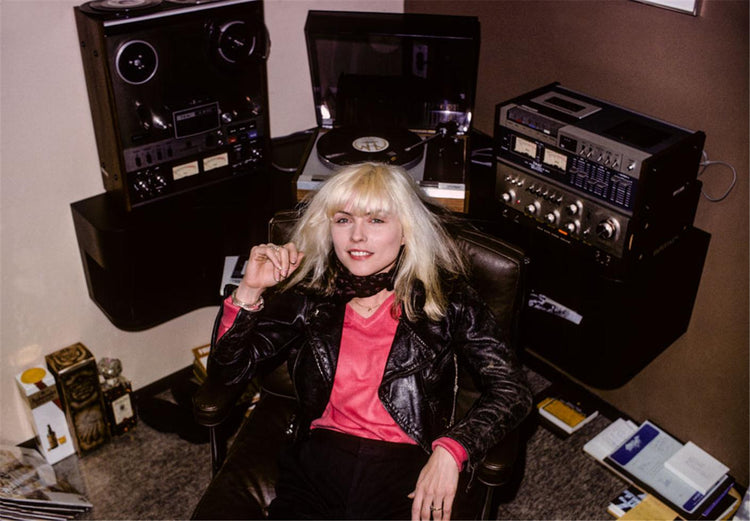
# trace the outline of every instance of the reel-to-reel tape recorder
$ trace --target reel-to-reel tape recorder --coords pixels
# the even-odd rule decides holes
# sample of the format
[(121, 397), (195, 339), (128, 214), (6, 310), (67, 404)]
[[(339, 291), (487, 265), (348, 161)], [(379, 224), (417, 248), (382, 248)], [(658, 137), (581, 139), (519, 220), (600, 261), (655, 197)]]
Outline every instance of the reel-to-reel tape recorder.
[(266, 60), (269, 45), (261, 0), (93, 0), (74, 8), (103, 181), (106, 189), (119, 199), (127, 210), (183, 192), (257, 170), (267, 161), (269, 140)]

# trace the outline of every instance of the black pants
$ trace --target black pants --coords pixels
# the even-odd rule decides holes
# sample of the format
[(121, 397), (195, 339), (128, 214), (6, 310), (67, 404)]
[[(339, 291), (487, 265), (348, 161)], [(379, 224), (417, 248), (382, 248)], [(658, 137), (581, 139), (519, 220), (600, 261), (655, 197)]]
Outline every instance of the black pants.
[(407, 497), (415, 488), (417, 479), (429, 456), (419, 446), (364, 439), (323, 429), (314, 429), (309, 439), (292, 446), (283, 453), (279, 465), (279, 477), (276, 488), (277, 496), (270, 505), (269, 514), (271, 519), (410, 519), (412, 500)]

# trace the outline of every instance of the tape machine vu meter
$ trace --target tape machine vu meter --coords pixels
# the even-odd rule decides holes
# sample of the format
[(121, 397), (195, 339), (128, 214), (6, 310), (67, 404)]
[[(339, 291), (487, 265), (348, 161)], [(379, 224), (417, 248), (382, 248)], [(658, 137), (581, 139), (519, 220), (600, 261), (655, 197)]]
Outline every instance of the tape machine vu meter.
[(258, 170), (267, 161), (269, 144), (266, 60), (269, 45), (261, 0), (94, 0), (74, 8), (103, 181), (106, 190), (115, 193), (127, 210), (186, 191)]
[(701, 186), (697, 174), (705, 137), (704, 133), (687, 130), (573, 91), (554, 83), (505, 102), (496, 106), (494, 137), (497, 159), (496, 196), (503, 206), (504, 216), (570, 243), (589, 248), (598, 262), (605, 265), (627, 263), (656, 254), (673, 241), (693, 222)]

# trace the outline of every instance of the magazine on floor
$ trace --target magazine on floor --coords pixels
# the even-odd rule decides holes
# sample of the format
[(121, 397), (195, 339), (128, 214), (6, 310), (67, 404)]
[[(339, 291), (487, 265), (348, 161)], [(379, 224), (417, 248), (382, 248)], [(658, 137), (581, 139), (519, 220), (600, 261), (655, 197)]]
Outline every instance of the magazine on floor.
[(28, 519), (31, 513), (33, 518), (54, 520), (69, 518), (78, 513), (93, 508), (86, 498), (66, 484), (58, 482), (54, 470), (36, 450), (22, 447), (0, 445), (0, 517), (12, 519)]

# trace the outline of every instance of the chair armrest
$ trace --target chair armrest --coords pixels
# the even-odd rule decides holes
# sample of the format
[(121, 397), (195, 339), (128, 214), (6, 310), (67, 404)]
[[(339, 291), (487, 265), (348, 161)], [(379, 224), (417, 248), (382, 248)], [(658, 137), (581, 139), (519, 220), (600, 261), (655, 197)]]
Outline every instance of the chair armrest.
[(504, 485), (509, 482), (512, 476), (515, 463), (518, 457), (520, 438), (518, 429), (515, 429), (510, 432), (496, 445), (488, 452), (484, 460), (477, 470), (477, 479), (484, 484), (490, 487), (498, 487)]
[(229, 385), (212, 378), (209, 376), (201, 385), (193, 397), (193, 414), (197, 423), (203, 426), (210, 427), (214, 427), (222, 423), (228, 416), (236, 403), (247, 387), (247, 383), (229, 384)]

